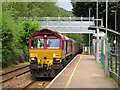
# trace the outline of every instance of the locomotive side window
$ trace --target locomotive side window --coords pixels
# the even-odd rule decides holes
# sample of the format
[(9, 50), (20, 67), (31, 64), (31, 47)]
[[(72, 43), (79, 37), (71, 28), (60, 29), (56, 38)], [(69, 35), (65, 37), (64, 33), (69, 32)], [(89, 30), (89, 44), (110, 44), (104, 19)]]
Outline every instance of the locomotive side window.
[(50, 49), (59, 49), (60, 47), (60, 40), (58, 39), (47, 39), (47, 48)]
[(44, 48), (44, 39), (31, 39), (31, 47), (32, 49), (37, 48)]
[(73, 50), (73, 43), (71, 41), (71, 53)]
[(67, 55), (67, 49), (68, 45), (67, 44), (68, 44), (66, 40), (66, 53)]
[(64, 41), (62, 39), (62, 49), (64, 49)]

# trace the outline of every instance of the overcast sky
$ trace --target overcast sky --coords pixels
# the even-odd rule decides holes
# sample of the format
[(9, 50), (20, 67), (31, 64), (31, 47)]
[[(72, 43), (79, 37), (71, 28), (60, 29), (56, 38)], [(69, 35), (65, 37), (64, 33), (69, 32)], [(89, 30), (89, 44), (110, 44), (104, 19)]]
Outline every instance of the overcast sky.
[(58, 6), (67, 10), (68, 11), (72, 11), (72, 7), (73, 8), (70, 2), (72, 1), (70, 0), (57, 0), (59, 1), (55, 4)]

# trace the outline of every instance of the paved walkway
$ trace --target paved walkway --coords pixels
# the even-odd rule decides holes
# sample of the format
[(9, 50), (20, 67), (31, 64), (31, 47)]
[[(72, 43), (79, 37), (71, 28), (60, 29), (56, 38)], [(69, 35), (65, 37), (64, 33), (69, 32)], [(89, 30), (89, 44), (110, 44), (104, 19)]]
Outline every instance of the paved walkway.
[(100, 68), (99, 63), (98, 65), (95, 61), (95, 57), (90, 55), (77, 55), (71, 62), (71, 63), (67, 65), (67, 67), (63, 70), (62, 71), (62, 72), (58, 74), (56, 78), (46, 87), (49, 88), (115, 88), (112, 84), (112, 82), (108, 79), (105, 77), (104, 76), (104, 70)]

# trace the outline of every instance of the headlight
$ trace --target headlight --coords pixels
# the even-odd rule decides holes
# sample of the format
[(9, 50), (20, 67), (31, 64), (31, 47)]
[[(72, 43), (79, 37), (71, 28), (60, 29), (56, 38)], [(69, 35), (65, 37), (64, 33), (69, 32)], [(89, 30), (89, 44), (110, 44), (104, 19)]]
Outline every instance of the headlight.
[(57, 55), (53, 54), (53, 58), (54, 57)]
[(31, 60), (32, 61), (36, 60), (32, 57)]
[(53, 58), (54, 63), (55, 62), (59, 62), (60, 60), (60, 58)]
[(31, 61), (37, 61), (37, 57), (31, 57)]
[(60, 61), (60, 58), (56, 58), (56, 61)]

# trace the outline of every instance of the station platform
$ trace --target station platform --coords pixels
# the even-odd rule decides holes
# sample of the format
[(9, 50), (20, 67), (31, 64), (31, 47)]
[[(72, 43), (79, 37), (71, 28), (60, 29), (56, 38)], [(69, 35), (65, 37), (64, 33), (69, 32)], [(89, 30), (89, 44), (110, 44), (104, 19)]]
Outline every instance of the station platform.
[(79, 55), (75, 56), (73, 60), (58, 74), (49, 84), (46, 88), (115, 88), (112, 84), (112, 82), (104, 76), (104, 70), (102, 69), (101, 68), (97, 62), (96, 64), (95, 57), (91, 55), (87, 55), (77, 54)]

